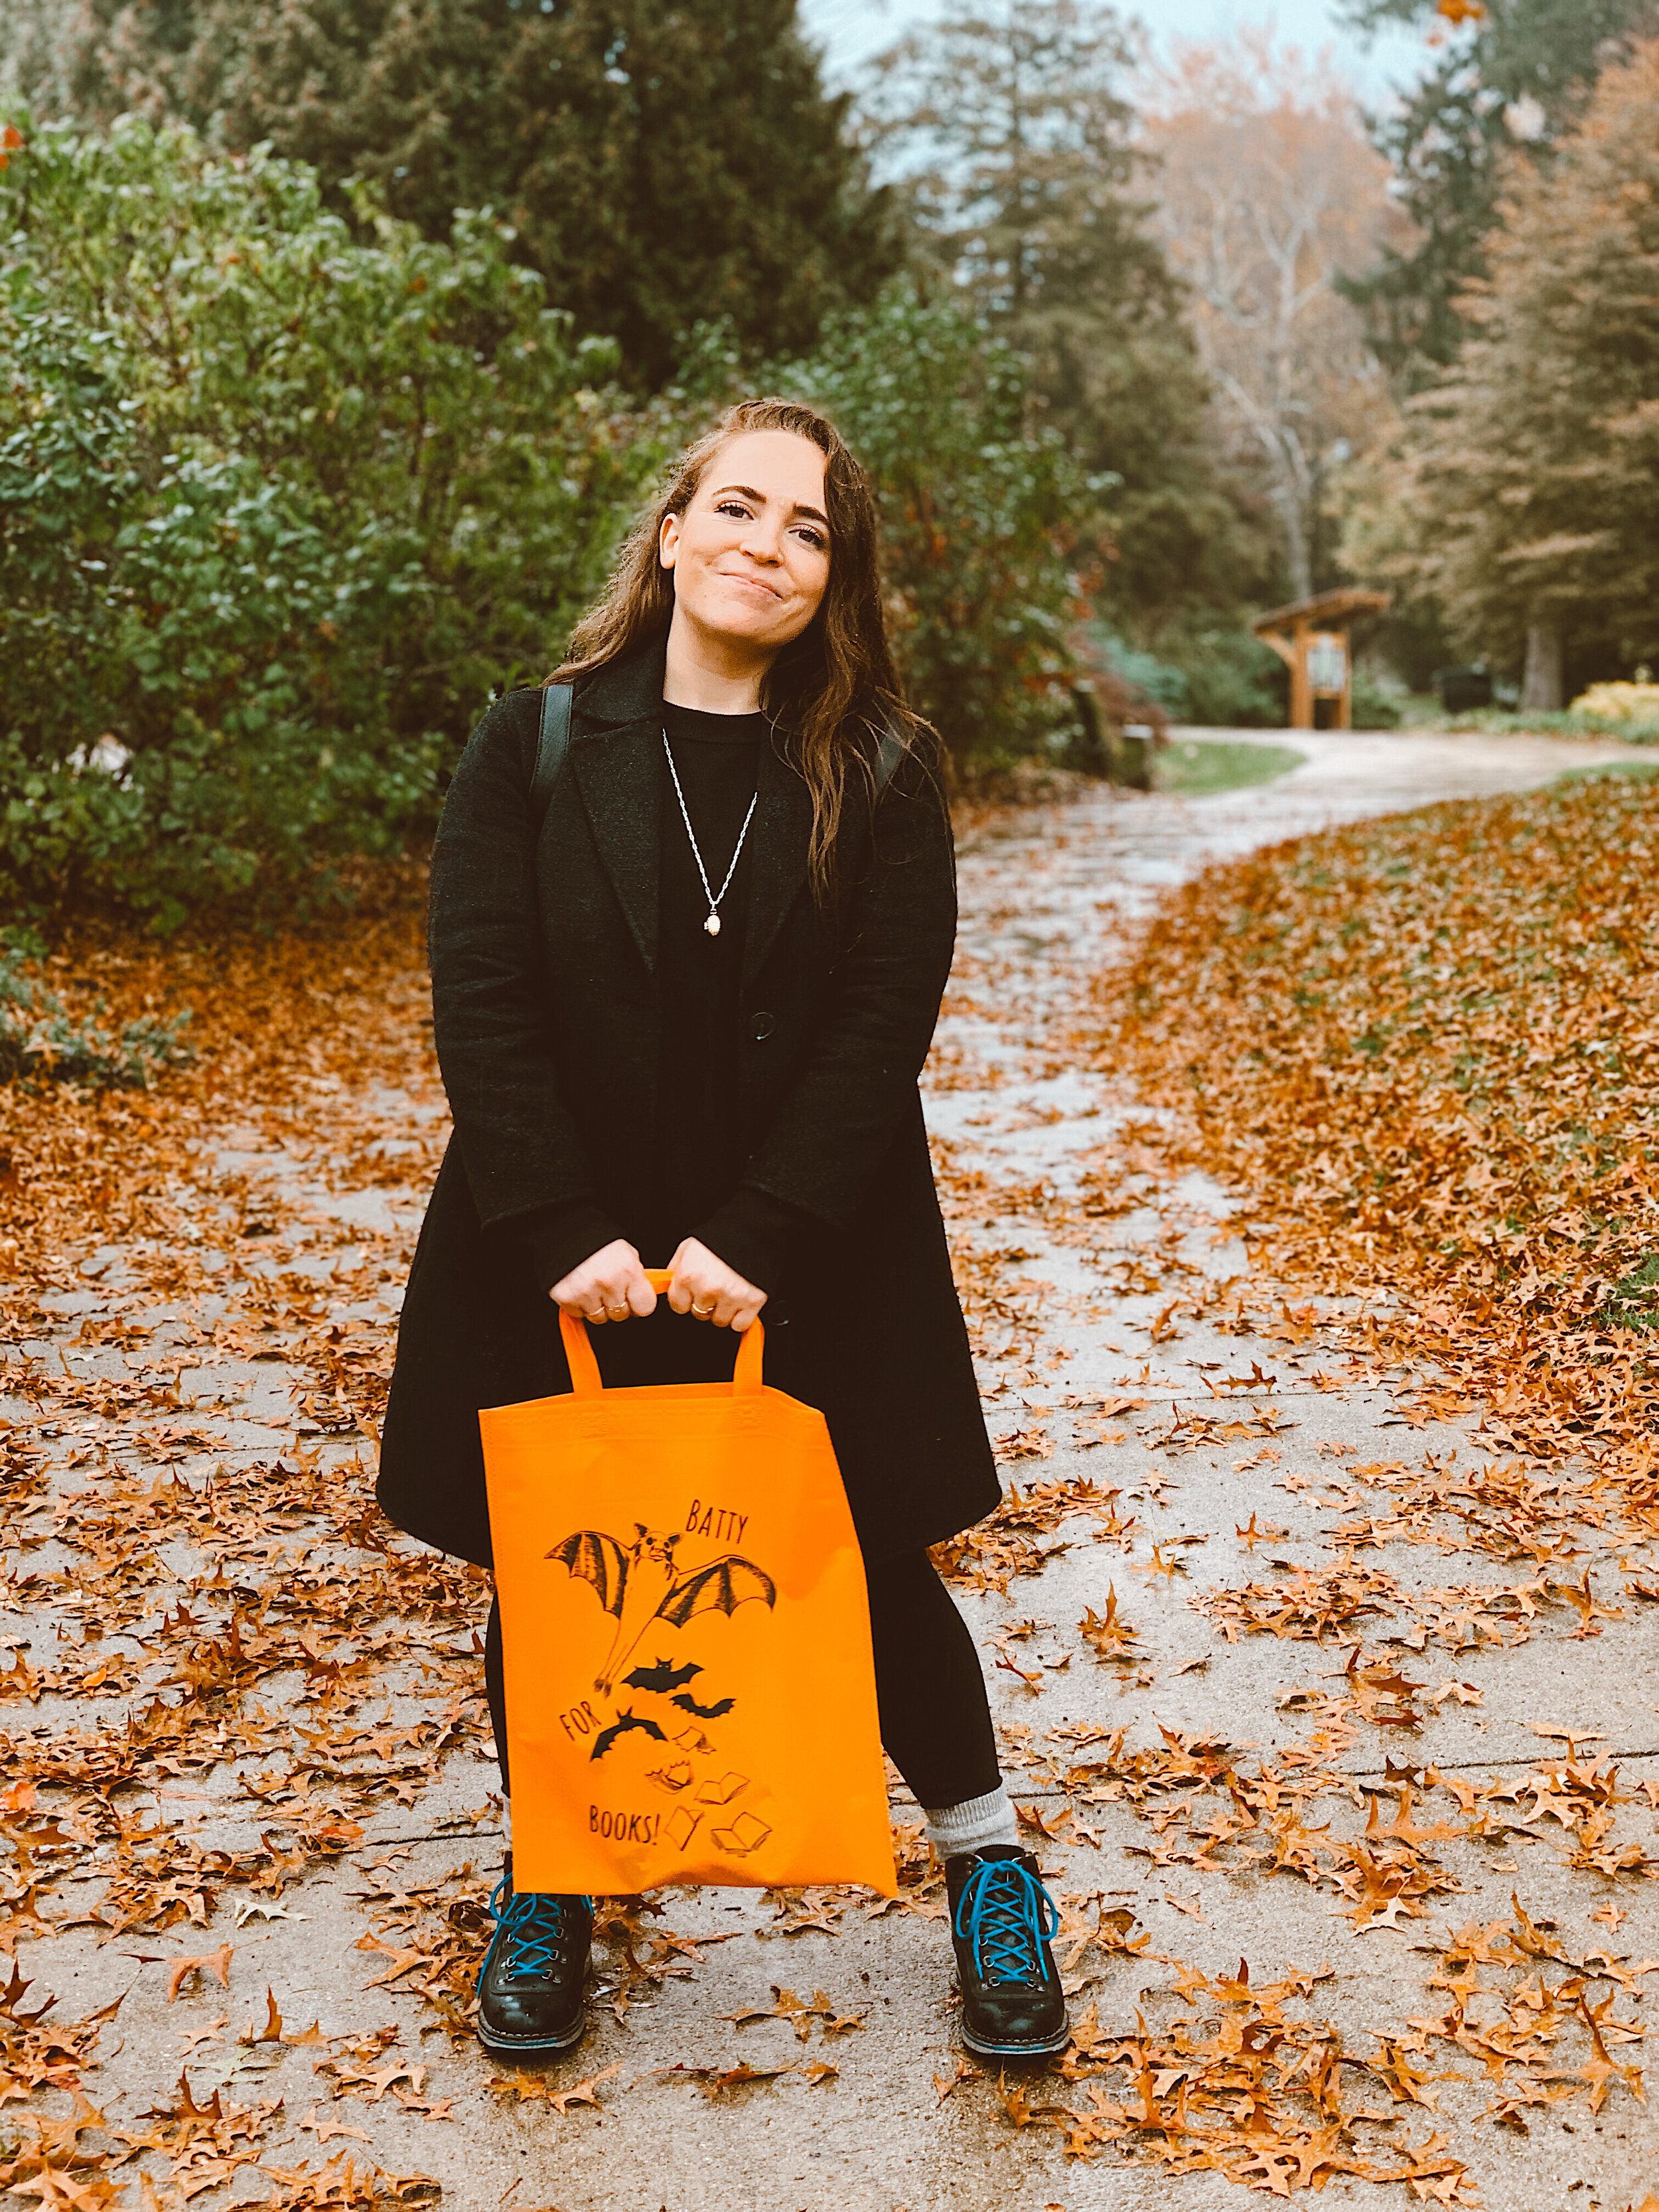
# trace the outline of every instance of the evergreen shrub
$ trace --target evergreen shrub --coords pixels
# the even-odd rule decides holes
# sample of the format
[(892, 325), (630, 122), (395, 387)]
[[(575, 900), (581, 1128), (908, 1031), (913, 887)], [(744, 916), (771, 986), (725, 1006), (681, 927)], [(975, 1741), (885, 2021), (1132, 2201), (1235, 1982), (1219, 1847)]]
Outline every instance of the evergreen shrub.
[(358, 231), (323, 209), (312, 171), (269, 155), (216, 156), (188, 131), (126, 118), (101, 140), (27, 121), (0, 189), (0, 881), (37, 903), (87, 890), (133, 903), (166, 928), (204, 898), (314, 877), (334, 854), (394, 850), (435, 818), (446, 766), (493, 681), (543, 674), (574, 614), (600, 581), (617, 532), (657, 456), (605, 389), (614, 357), (607, 343), (577, 340), (534, 275), (508, 261), (509, 234), (486, 216), (460, 212), (447, 244), (360, 207)]

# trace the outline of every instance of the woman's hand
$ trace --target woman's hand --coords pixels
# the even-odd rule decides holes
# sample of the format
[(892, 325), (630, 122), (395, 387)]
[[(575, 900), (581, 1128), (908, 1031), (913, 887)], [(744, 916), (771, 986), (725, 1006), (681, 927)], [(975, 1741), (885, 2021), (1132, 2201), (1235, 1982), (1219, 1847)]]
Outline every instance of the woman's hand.
[(696, 1239), (685, 1239), (678, 1249), (670, 1263), (671, 1280), (667, 1294), (671, 1308), (678, 1314), (694, 1313), (720, 1327), (729, 1327), (740, 1333), (750, 1327), (767, 1302), (768, 1294), (744, 1279)]
[(625, 1241), (618, 1238), (593, 1254), (553, 1286), (549, 1295), (561, 1309), (580, 1316), (590, 1323), (620, 1321), (632, 1316), (647, 1316), (654, 1310), (657, 1295), (648, 1280), (636, 1250)]

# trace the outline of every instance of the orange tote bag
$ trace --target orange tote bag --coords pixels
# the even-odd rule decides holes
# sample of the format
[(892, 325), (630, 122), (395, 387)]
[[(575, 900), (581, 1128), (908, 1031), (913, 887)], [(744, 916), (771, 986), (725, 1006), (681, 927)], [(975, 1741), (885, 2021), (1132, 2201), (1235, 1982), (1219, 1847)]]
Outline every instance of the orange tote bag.
[(516, 1885), (522, 1890), (623, 1894), (680, 1882), (765, 1887), (848, 1882), (896, 1893), (862, 1559), (823, 1415), (763, 1382), (763, 1331), (759, 1321), (739, 1338), (733, 1382), (605, 1389), (584, 1322), (561, 1314), (572, 1393), (480, 1412), (504, 1658)]

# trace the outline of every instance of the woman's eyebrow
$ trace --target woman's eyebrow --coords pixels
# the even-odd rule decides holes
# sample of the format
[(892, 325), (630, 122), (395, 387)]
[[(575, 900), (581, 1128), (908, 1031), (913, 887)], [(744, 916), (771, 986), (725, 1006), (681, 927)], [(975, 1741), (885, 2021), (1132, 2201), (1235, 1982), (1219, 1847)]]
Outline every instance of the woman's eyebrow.
[[(757, 505), (765, 505), (767, 495), (752, 487), (741, 484), (729, 484), (720, 488), (711, 495), (716, 498), (732, 493), (747, 498)], [(796, 501), (793, 509), (793, 514), (817, 521), (828, 527), (828, 517), (815, 507)]]

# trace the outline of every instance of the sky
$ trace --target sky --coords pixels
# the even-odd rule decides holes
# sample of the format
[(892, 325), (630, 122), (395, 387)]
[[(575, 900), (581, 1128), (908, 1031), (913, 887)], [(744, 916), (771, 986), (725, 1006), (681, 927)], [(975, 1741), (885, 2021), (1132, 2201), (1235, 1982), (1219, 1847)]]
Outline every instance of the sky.
[[(1390, 88), (1415, 76), (1425, 52), (1421, 32), (1398, 28), (1365, 46), (1339, 20), (1340, 0), (1277, 0), (1277, 5), (1252, 4), (1244, 0), (1119, 0), (1122, 14), (1138, 16), (1151, 32), (1155, 49), (1172, 36), (1206, 39), (1223, 36), (1242, 25), (1273, 21), (1281, 41), (1316, 52), (1328, 45), (1364, 104), (1374, 106), (1385, 105)], [(802, 0), (802, 15), (809, 31), (825, 46), (832, 76), (845, 76), (880, 49), (939, 11), (942, 0)]]

